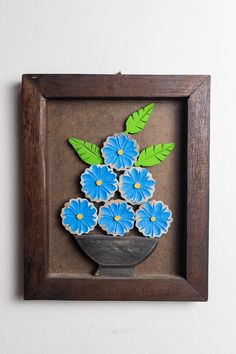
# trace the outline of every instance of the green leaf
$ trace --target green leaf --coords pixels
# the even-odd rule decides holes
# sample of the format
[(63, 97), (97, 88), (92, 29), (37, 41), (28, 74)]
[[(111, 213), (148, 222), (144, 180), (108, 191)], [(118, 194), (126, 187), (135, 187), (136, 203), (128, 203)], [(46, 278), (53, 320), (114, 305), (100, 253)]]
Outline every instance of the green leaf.
[(126, 129), (125, 133), (135, 134), (139, 132), (143, 129), (149, 118), (151, 114), (155, 104), (151, 103), (133, 113), (127, 118), (126, 125)]
[(164, 144), (152, 145), (143, 149), (140, 154), (136, 163), (135, 162), (135, 166), (153, 166), (158, 164), (165, 160), (172, 150), (174, 149), (175, 145), (174, 143), (167, 143), (169, 144)]
[(67, 139), (81, 159), (82, 160), (86, 163), (91, 165), (94, 164), (98, 164), (103, 163), (103, 160), (99, 147), (94, 144), (71, 137), (71, 138)]

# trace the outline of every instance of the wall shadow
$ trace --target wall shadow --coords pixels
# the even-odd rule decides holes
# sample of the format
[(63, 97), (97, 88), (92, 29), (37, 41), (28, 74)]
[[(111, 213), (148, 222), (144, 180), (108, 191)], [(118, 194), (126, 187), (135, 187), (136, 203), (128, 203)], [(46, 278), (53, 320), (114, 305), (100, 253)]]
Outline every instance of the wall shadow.
[(24, 276), (23, 265), (24, 241), (23, 218), (24, 213), (23, 206), (24, 206), (23, 199), (23, 145), (22, 147), (23, 139), (22, 108), (22, 102), (21, 83), (17, 83), (12, 85), (11, 89), (12, 103), (14, 107), (13, 116), (14, 125), (13, 123), (14, 130), (13, 134), (14, 138), (15, 153), (14, 160), (14, 165), (16, 173), (14, 188), (15, 202), (14, 204), (15, 208), (14, 212), (15, 216), (16, 233), (14, 241), (14, 259), (15, 263), (14, 267), (15, 271), (13, 294), (14, 299), (23, 299), (23, 288)]

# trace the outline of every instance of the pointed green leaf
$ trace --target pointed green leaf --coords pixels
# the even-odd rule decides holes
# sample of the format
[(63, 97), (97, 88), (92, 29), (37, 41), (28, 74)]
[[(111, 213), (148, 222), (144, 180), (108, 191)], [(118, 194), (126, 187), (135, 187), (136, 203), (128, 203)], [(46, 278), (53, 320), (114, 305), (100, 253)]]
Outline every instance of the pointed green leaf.
[(127, 118), (126, 125), (126, 129), (125, 133), (135, 134), (139, 132), (143, 129), (151, 114), (155, 104), (151, 103), (133, 113)]
[(94, 144), (71, 137), (71, 138), (67, 139), (81, 159), (82, 160), (86, 163), (92, 165), (92, 164), (96, 164), (103, 163), (103, 160), (99, 147)]
[(169, 143), (167, 144), (162, 144), (154, 145), (144, 148), (141, 152), (136, 163), (135, 162), (135, 166), (153, 166), (158, 164), (165, 160), (172, 150), (174, 149), (175, 145), (174, 143)]

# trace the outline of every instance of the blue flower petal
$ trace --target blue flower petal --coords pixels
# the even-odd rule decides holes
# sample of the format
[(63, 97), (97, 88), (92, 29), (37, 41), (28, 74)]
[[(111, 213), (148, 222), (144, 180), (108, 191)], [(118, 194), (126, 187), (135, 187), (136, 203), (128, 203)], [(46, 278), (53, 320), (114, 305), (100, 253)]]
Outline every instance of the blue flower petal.
[(146, 227), (149, 222), (149, 220), (147, 219), (142, 219), (137, 223), (137, 227), (139, 228), (143, 228), (142, 229)]
[(154, 210), (155, 211), (153, 212), (158, 213), (162, 211), (162, 204), (163, 203), (159, 202), (155, 205)]
[[(122, 236), (132, 228), (134, 224), (134, 213), (131, 206), (129, 206), (126, 202), (120, 201), (110, 201), (107, 205), (100, 207), (99, 214), (99, 225), (109, 234), (117, 235)], [(119, 220), (115, 220), (114, 216), (119, 216)]]
[(122, 164), (123, 168), (127, 168), (132, 167), (133, 163), (133, 162), (132, 158), (124, 154), (124, 155), (121, 156)]
[(98, 187), (98, 199), (102, 201), (106, 201), (107, 199), (108, 194), (107, 189), (106, 190), (103, 186), (99, 186), (101, 187)]
[[(65, 205), (61, 212), (62, 222), (63, 225), (69, 232), (78, 234), (87, 233), (93, 229), (97, 222), (97, 211), (93, 204), (89, 202), (86, 199), (78, 198), (76, 199), (72, 199), (67, 203)], [(77, 218), (77, 214), (82, 214), (82, 219), (78, 220)]]
[(155, 236), (159, 237), (161, 234), (161, 228), (155, 223), (153, 226), (153, 230), (152, 235)]
[(171, 212), (167, 212), (162, 211), (158, 212), (158, 219), (166, 219), (166, 220), (170, 219), (171, 214), (169, 213)]
[(71, 210), (72, 208), (74, 212), (77, 213), (78, 213), (78, 209), (79, 207), (78, 203), (74, 200), (72, 200), (70, 204)]
[(154, 189), (152, 188), (155, 184), (155, 181), (151, 180), (146, 180), (146, 181), (142, 183), (141, 181), (141, 185), (144, 187), (142, 188), (152, 189), (150, 190)]
[(138, 188), (135, 193), (134, 200), (139, 204), (142, 202), (143, 196), (140, 190)]
[[(144, 203), (136, 213), (136, 225), (140, 232), (142, 232), (145, 236), (152, 237), (160, 237), (162, 234), (167, 232), (169, 227), (172, 220), (171, 216), (171, 212), (169, 211), (168, 207), (164, 206), (162, 202), (158, 201), (148, 202)], [(150, 218), (154, 217), (153, 220)]]
[(100, 170), (101, 170), (100, 166), (95, 165), (91, 165), (91, 173), (94, 175), (95, 179), (99, 179), (100, 177)]
[(91, 200), (96, 200), (98, 197), (98, 186), (94, 186), (94, 189), (93, 187), (89, 193), (89, 196)]
[(101, 225), (105, 225), (113, 222), (113, 217), (111, 215), (107, 216), (109, 215), (105, 215), (101, 217), (99, 222), (100, 222)]
[(66, 215), (71, 216), (75, 215), (75, 214), (74, 210), (70, 207), (66, 208), (65, 207), (63, 213), (66, 217)]
[(147, 202), (145, 202), (143, 207), (146, 212), (151, 216), (153, 214), (154, 210), (153, 205)]
[(150, 216), (144, 208), (142, 208), (142, 209), (137, 211), (138, 216), (141, 218), (145, 218), (149, 219), (150, 217)]
[(135, 190), (136, 189), (131, 188), (130, 189), (126, 189), (124, 193), (124, 195), (123, 195), (126, 200), (132, 201), (134, 200)]
[(105, 155), (104, 159), (107, 164), (109, 164), (113, 163), (115, 157), (117, 157), (117, 153), (112, 148), (108, 147), (105, 147), (101, 149), (101, 150), (103, 154), (104, 155)]
[(77, 226), (77, 230), (78, 234), (82, 234), (83, 233), (81, 220), (79, 220)]
[(89, 229), (90, 229), (89, 225), (84, 218), (81, 220), (81, 226), (83, 234), (84, 233), (88, 233)]
[(87, 200), (83, 200), (80, 204), (80, 211), (83, 215), (85, 213), (88, 207), (88, 201)]
[(91, 182), (86, 182), (83, 186), (83, 192), (88, 193), (88, 194), (92, 193), (92, 192), (96, 187), (95, 182), (94, 184), (94, 180), (91, 184)]
[(158, 218), (156, 222), (157, 225), (165, 231), (166, 231), (166, 230), (168, 223), (166, 220), (162, 220)]
[(122, 219), (122, 221), (121, 222), (125, 229), (126, 228), (131, 229), (133, 227), (134, 223), (133, 221), (126, 219)]
[[(93, 165), (88, 168), (85, 171), (81, 176), (82, 191), (86, 194), (87, 197), (94, 201), (99, 202), (103, 201), (104, 202), (111, 198), (114, 194), (117, 189), (117, 182), (115, 173), (110, 168), (105, 165)], [(88, 181), (85, 177), (92, 174), (93, 179), (91, 182), (90, 178)], [(97, 185), (97, 181), (101, 181), (99, 185)]]
[(116, 169), (120, 170), (118, 169), (124, 169), (126, 165), (125, 164), (123, 158), (123, 156), (118, 156), (118, 158), (114, 161), (116, 162), (113, 162), (116, 168)]
[(108, 235), (109, 234), (111, 234), (115, 232), (116, 230), (116, 223), (114, 222), (109, 223), (108, 225), (106, 225)]
[[(126, 168), (131, 167), (136, 160), (138, 155), (137, 146), (134, 140), (128, 136), (124, 134), (117, 134), (112, 137), (108, 137), (105, 143), (103, 148), (101, 150), (105, 163), (113, 167), (118, 170), (121, 170)], [(118, 156), (118, 150), (122, 150), (122, 154)]]
[(76, 220), (75, 214), (74, 216), (68, 216), (63, 219), (64, 224), (69, 225), (69, 226), (73, 224)]
[(107, 140), (107, 144), (115, 148), (119, 147), (117, 145), (117, 141), (115, 137), (108, 137)]
[(96, 219), (94, 218), (92, 218), (85, 216), (83, 219), (86, 224), (91, 228), (96, 224)]
[(126, 146), (125, 147), (125, 151), (130, 151), (128, 152), (134, 151), (135, 145), (134, 141), (132, 140), (128, 140)]
[(126, 135), (122, 134), (118, 136), (118, 143), (120, 148), (123, 149), (127, 146), (128, 139), (127, 139)]
[(139, 170), (136, 168), (134, 168), (130, 170), (128, 172), (127, 170), (127, 175), (132, 179), (133, 183), (134, 183), (138, 182), (139, 176)]
[(91, 174), (90, 171), (87, 173), (83, 173), (85, 174), (81, 175), (81, 180), (84, 182), (89, 182), (93, 183), (95, 182), (95, 178), (94, 175)]
[(133, 215), (129, 208), (130, 207), (128, 207), (126, 202), (120, 202), (119, 205), (119, 215), (124, 216), (125, 216), (127, 212), (129, 218), (130, 214), (129, 215), (130, 211), (132, 215)]
[(117, 234), (120, 234), (118, 235), (123, 236), (125, 232), (125, 228), (123, 222), (122, 220), (122, 222), (118, 222), (116, 223), (116, 227), (115, 229)]
[(117, 188), (116, 185), (112, 184), (108, 182), (103, 182), (102, 186), (107, 192), (107, 193), (111, 192), (115, 192)]
[(132, 184), (133, 184), (133, 181), (131, 177), (127, 175), (123, 175), (122, 174), (121, 179), (122, 184), (129, 184), (127, 185)]
[(147, 221), (144, 228), (144, 232), (145, 236), (151, 235), (150, 236), (150, 237), (152, 236), (153, 224), (154, 223), (152, 223), (148, 221)]
[(151, 196), (151, 191), (148, 189), (143, 187), (140, 189), (140, 193), (142, 194), (143, 199), (149, 199)]
[(71, 225), (70, 226), (71, 231), (74, 232), (77, 230), (78, 226), (78, 221), (76, 220), (77, 221), (73, 221), (75, 222)]
[(134, 150), (128, 149), (130, 150), (126, 149), (128, 150), (125, 150), (125, 156), (129, 157), (131, 159), (132, 157), (132, 161), (134, 156), (135, 158), (138, 154), (138, 152)]
[[(119, 187), (121, 195), (125, 200), (133, 204), (141, 204), (150, 199), (154, 191), (155, 182), (152, 178), (151, 173), (145, 168), (137, 167), (132, 167), (123, 174), (120, 178), (120, 182)], [(138, 188), (135, 184), (139, 184)], [(132, 189), (132, 193), (130, 192)]]
[(109, 207), (111, 211), (111, 215), (114, 216), (118, 215), (118, 210), (119, 206), (118, 203), (111, 203), (109, 206)]

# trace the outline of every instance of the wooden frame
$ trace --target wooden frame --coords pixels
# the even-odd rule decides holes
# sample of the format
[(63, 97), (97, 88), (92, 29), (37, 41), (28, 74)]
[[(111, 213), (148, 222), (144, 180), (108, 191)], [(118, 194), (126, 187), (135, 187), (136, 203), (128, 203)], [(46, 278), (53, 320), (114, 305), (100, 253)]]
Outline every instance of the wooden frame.
[[(25, 241), (24, 268), (25, 266), (24, 293), (25, 299), (99, 300), (177, 300), (206, 301), (208, 297), (208, 231), (209, 155), (209, 112), (210, 90), (210, 77), (202, 75), (191, 76), (187, 75), (170, 76), (138, 75), (23, 75), (23, 114), (24, 134), (23, 139), (24, 161), (24, 219)], [(130, 278), (108, 279), (67, 277), (49, 274), (47, 268), (47, 204), (46, 161), (46, 148), (45, 137), (46, 132), (47, 100), (67, 98), (92, 99), (177, 98), (187, 100), (187, 147), (186, 226), (186, 260), (184, 277), (159, 275), (161, 276), (140, 279)]]

